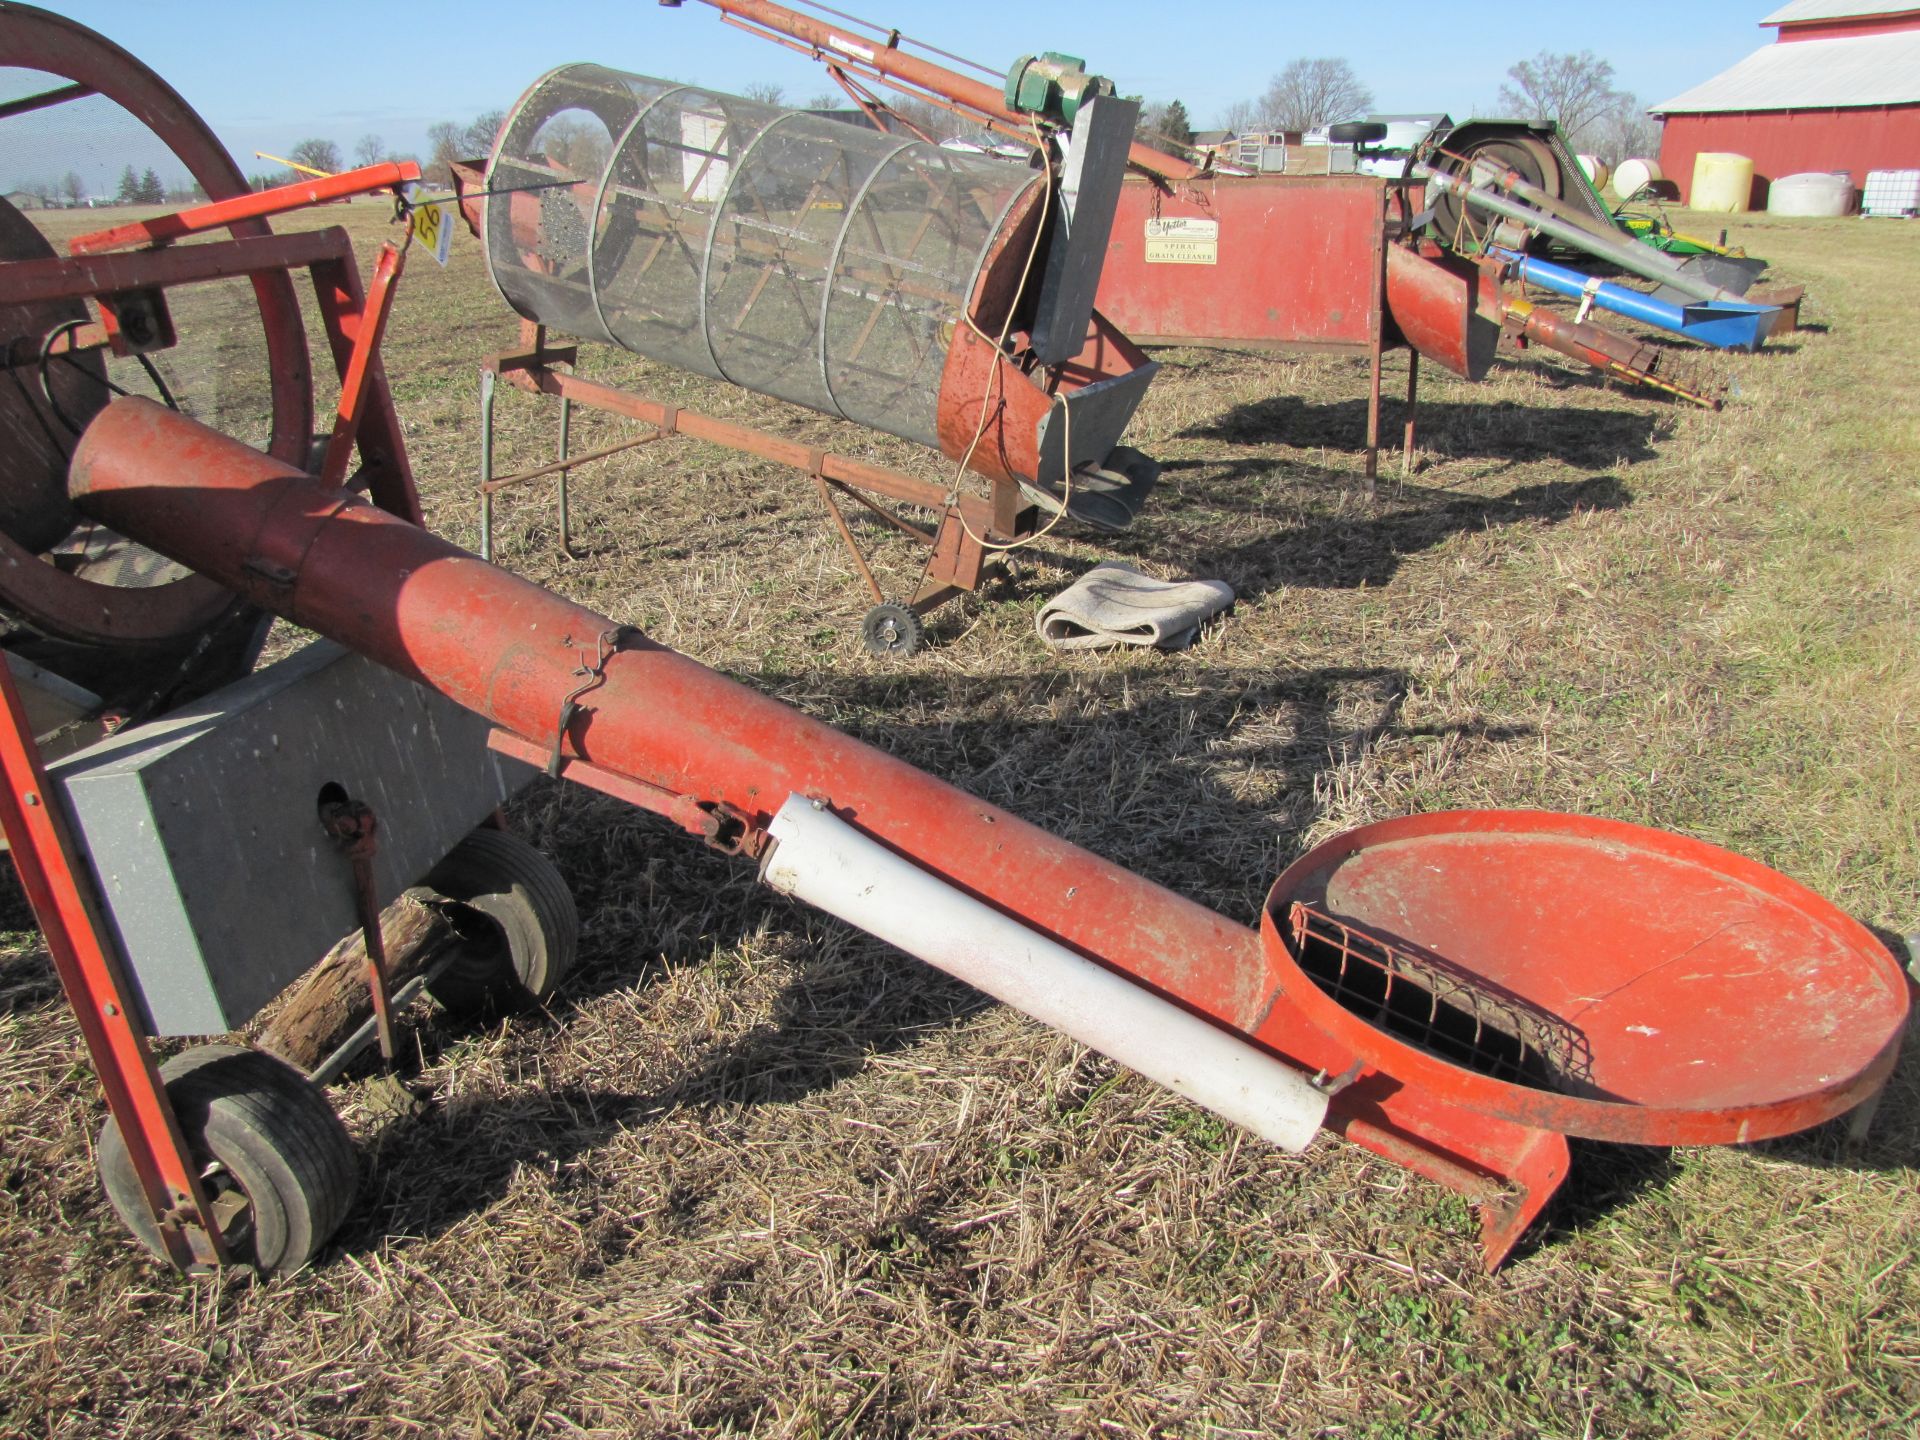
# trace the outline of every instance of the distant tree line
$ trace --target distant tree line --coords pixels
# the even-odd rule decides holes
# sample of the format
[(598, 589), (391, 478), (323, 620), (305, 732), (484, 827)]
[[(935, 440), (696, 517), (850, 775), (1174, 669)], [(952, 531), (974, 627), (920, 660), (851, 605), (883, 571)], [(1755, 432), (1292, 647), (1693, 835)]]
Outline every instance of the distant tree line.
[[(1588, 51), (1561, 53), (1545, 51), (1511, 66), (1498, 95), (1497, 115), (1556, 122), (1576, 150), (1595, 152), (1611, 162), (1656, 152), (1660, 129), (1633, 94), (1616, 86), (1612, 63)], [(1305, 131), (1364, 116), (1375, 107), (1375, 97), (1344, 58), (1297, 58), (1272, 77), (1262, 95), (1230, 103), (1219, 112), (1218, 125), (1236, 134), (1264, 131)], [(1160, 126), (1144, 125), (1175, 138), (1163, 112)]]
[[(323, 137), (309, 137), (296, 143), (283, 158), (305, 168), (256, 173), (248, 175), (248, 184), (255, 190), (271, 188), (302, 178), (310, 178), (309, 170), (332, 174), (350, 168), (337, 142)], [(360, 137), (353, 147), (352, 166), (363, 167), (385, 162), (415, 161), (416, 156), (391, 149), (380, 135), (369, 133)]]

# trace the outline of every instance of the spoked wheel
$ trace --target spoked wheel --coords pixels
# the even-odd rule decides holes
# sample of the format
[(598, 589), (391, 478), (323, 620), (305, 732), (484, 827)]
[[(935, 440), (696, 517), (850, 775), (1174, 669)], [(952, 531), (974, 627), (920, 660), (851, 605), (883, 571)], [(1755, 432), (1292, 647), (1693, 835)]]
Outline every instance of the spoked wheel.
[[(0, 353), (14, 380), (0, 390), (0, 563), (0, 610), (29, 632), (53, 641), (153, 659), (154, 672), (165, 677), (230, 613), (231, 593), (87, 522), (66, 504), (66, 466), (79, 431), (109, 401), (112, 363), (144, 393), (151, 385), (99, 350), (63, 351), (64, 342), (93, 316), (85, 302), (0, 305)], [(248, 193), (247, 181), (212, 131), (171, 87), (124, 50), (74, 22), (30, 6), (0, 6), (0, 140), (11, 153), (66, 153), (75, 146), (167, 156), (214, 201)], [(310, 363), (296, 290), (288, 273), (270, 270), (255, 277), (180, 288), (168, 300), (179, 342), (147, 358), (173, 368), (177, 404), (228, 429), (243, 428), (278, 459), (299, 466), (312, 430)], [(52, 261), (58, 251), (32, 221), (0, 200), (0, 261)], [(264, 220), (231, 225), (235, 238), (269, 234)], [(231, 671), (243, 674), (251, 658), (243, 648)], [(97, 668), (111, 679), (112, 660)]]
[(470, 833), (427, 877), (426, 886), (474, 912), (461, 953), (428, 987), (443, 1008), (460, 1015), (496, 1013), (543, 1003), (571, 970), (577, 957), (579, 925), (578, 910), (559, 870), (535, 847), (505, 831), (483, 828)]
[(874, 606), (863, 619), (861, 630), (863, 644), (869, 653), (878, 656), (909, 657), (922, 648), (925, 638), (924, 626), (918, 615), (906, 606), (889, 602)]
[[(326, 1243), (350, 1210), (358, 1184), (357, 1160), (349, 1136), (322, 1092), (286, 1065), (260, 1051), (218, 1043), (185, 1051), (159, 1067), (166, 1092), (216, 1212), (227, 1217), (223, 1233), (230, 1257), (269, 1278), (301, 1269)], [(97, 1163), (108, 1199), (129, 1230), (157, 1257), (167, 1254), (118, 1125), (109, 1119), (98, 1137)]]

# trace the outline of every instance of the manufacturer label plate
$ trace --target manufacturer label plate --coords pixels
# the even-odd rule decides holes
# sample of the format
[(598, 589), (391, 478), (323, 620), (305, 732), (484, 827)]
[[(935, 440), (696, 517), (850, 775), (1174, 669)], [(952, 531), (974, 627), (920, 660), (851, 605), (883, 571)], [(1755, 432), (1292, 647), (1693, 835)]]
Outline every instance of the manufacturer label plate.
[(1145, 221), (1145, 259), (1148, 263), (1217, 265), (1219, 223), (1214, 220), (1184, 217), (1149, 219)]

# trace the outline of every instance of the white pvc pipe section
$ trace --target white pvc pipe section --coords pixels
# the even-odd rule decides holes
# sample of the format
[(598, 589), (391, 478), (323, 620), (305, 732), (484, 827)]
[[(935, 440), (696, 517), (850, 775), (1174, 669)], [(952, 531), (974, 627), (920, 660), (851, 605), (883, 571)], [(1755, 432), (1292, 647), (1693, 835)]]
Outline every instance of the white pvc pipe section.
[(995, 997), (1225, 1118), (1290, 1151), (1304, 1151), (1324, 1120), (1328, 1098), (1299, 1071), (1011, 919), (878, 844), (815, 803), (796, 793), (782, 806), (769, 827), (775, 844), (762, 866), (762, 879), (771, 887), (813, 905)]

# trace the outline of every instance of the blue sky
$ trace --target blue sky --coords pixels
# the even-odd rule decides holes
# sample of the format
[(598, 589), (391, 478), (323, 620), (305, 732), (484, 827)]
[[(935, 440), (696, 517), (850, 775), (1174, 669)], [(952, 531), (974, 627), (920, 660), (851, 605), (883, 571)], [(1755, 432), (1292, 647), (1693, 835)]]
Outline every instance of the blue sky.
[[(828, 88), (818, 65), (723, 24), (717, 12), (692, 0), (676, 10), (645, 0), (466, 0), (325, 0), (312, 6), (223, 0), (56, 0), (49, 7), (106, 34), (171, 82), (209, 120), (247, 170), (255, 149), (281, 152), (308, 135), (332, 139), (348, 154), (361, 135), (377, 133), (395, 150), (422, 151), (427, 125), (508, 106), (545, 68), (578, 59), (733, 91), (757, 80), (781, 84), (795, 102)], [(838, 0), (838, 7), (1000, 69), (1023, 53), (1051, 49), (1079, 54), (1128, 93), (1183, 101), (1204, 128), (1228, 102), (1259, 93), (1273, 73), (1296, 56), (1348, 58), (1384, 111), (1447, 109), (1460, 116), (1492, 106), (1508, 65), (1539, 51), (1590, 50), (1614, 63), (1618, 83), (1651, 104), (1708, 77), (1772, 38), (1756, 23), (1777, 4), (1729, 0), (1494, 8), (1381, 0), (1357, 4), (1216, 3), (1201, 5), (1133, 0), (1045, 5), (1029, 0)], [(19, 158), (0, 154), (0, 183), (20, 166)]]

